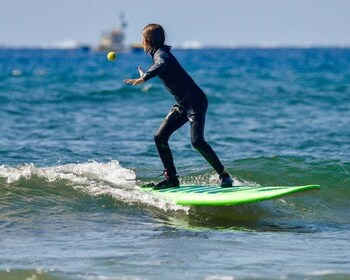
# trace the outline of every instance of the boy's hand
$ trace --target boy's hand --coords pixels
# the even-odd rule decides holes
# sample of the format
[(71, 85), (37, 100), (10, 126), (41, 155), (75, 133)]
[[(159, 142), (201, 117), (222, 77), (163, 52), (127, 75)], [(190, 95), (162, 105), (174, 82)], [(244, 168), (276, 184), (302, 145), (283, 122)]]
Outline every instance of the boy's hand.
[(140, 79), (125, 79), (124, 81), (125, 83), (133, 85), (133, 86), (143, 84), (145, 82), (143, 78), (138, 78)]
[(138, 69), (140, 77), (141, 79), (143, 77), (144, 73), (140, 65), (138, 68)]
[(143, 78), (144, 73), (140, 65), (138, 68), (138, 70), (140, 77), (139, 79), (125, 79), (124, 82), (128, 84), (132, 84), (133, 86), (136, 85), (143, 84), (145, 82)]

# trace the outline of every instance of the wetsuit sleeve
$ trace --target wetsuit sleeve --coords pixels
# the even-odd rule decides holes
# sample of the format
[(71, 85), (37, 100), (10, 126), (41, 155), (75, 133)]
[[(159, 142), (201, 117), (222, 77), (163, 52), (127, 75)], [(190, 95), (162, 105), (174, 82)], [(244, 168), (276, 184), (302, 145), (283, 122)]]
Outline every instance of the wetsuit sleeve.
[(153, 57), (153, 65), (147, 70), (143, 76), (143, 79), (146, 81), (158, 75), (166, 68), (166, 63), (168, 56), (165, 52), (156, 52)]

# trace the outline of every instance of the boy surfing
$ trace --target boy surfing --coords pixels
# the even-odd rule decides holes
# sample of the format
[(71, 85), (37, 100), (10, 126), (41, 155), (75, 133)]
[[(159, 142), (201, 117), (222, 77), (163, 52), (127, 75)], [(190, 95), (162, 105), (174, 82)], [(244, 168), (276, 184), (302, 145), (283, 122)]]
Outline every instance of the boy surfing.
[(172, 134), (186, 123), (190, 121), (190, 126), (191, 142), (194, 148), (203, 156), (219, 175), (220, 183), (220, 187), (231, 187), (234, 182), (211, 147), (205, 140), (204, 135), (205, 117), (208, 105), (208, 101), (205, 94), (184, 69), (170, 51), (172, 47), (165, 45), (165, 32), (162, 26), (158, 24), (149, 24), (143, 29), (142, 36), (142, 42), (144, 51), (152, 56), (153, 64), (146, 72), (142, 71), (141, 67), (137, 67), (141, 78), (135, 79), (125, 79), (124, 82), (133, 85), (139, 85), (156, 76), (158, 76), (168, 90), (176, 98), (176, 103), (171, 109), (160, 126), (154, 137), (158, 152), (164, 167), (164, 180), (156, 184), (152, 185), (153, 189), (161, 189), (175, 187), (179, 187), (179, 182), (173, 156), (168, 143), (169, 138)]

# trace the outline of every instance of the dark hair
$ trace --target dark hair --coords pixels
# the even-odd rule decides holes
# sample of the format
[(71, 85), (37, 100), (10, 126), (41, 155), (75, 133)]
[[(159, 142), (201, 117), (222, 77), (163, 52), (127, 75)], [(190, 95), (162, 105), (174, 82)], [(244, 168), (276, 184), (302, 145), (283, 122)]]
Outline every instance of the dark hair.
[(164, 46), (165, 42), (165, 39), (166, 35), (164, 30), (162, 26), (158, 24), (152, 23), (144, 27), (142, 34), (144, 39), (146, 43), (146, 47), (145, 51), (152, 54), (158, 49), (163, 46)]

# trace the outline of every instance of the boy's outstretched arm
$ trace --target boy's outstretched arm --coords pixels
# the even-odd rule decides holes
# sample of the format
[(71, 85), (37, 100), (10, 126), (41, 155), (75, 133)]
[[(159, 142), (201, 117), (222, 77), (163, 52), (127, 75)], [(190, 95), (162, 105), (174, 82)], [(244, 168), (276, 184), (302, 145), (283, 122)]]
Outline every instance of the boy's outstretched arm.
[(139, 79), (125, 79), (124, 82), (128, 84), (132, 84), (133, 86), (136, 85), (142, 84), (146, 81), (143, 78), (144, 73), (140, 65), (138, 68), (138, 69), (140, 77)]
[(124, 82), (128, 84), (130, 84), (134, 86), (135, 85), (139, 85), (144, 83), (146, 81), (142, 78), (137, 78), (139, 79), (124, 79)]

